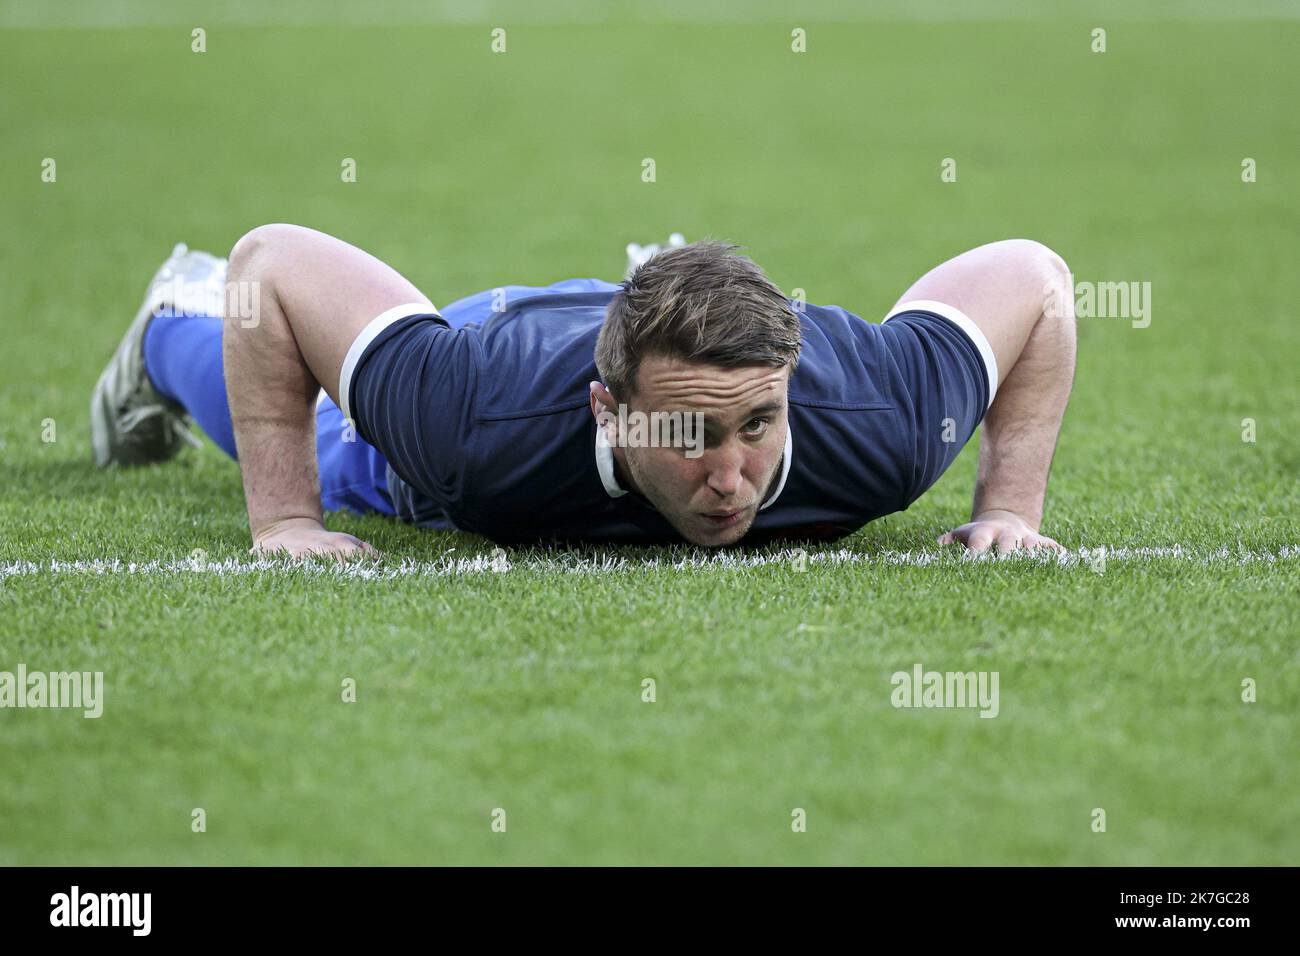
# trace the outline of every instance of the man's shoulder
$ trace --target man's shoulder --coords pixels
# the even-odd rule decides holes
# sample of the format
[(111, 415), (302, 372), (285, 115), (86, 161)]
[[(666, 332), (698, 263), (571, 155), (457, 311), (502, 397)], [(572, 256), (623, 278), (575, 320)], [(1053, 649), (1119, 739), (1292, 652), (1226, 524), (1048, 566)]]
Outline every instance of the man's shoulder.
[(809, 304), (799, 307), (802, 329), (802, 345), (799, 363), (791, 377), (789, 395), (790, 404), (849, 410), (893, 407), (888, 358), (880, 326), (866, 321), (839, 306), (820, 306)]
[(477, 399), (477, 415), (482, 421), (544, 416), (587, 405), (588, 382), (597, 377), (594, 358), (595, 346), (611, 293), (594, 291), (539, 294), (504, 303), (504, 307), (489, 314), (475, 332), (482, 370)]

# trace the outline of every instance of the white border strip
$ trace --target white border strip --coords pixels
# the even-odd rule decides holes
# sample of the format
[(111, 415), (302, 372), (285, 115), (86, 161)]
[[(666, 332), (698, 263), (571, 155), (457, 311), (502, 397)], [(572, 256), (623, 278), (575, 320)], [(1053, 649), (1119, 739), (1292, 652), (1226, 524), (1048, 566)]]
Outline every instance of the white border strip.
[[(192, 559), (167, 561), (77, 560), (18, 561), (0, 564), (0, 581), (22, 577), (67, 576), (241, 576), (284, 572), (318, 577), (387, 580), (410, 577), (434, 578), (519, 571), (555, 574), (597, 574), (619, 571), (643, 572), (696, 570), (703, 571), (743, 570), (806, 561), (808, 565), (849, 566), (919, 566), (1014, 562), (1079, 568), (1090, 571), (1097, 566), (1097, 549), (1068, 552), (1018, 552), (1003, 556), (969, 554), (952, 548), (920, 551), (857, 551), (844, 548), (819, 551), (788, 549), (760, 554), (694, 551), (681, 558), (627, 558), (615, 552), (521, 556), (499, 548), (489, 553), (458, 558), (454, 549), (434, 561), (393, 560), (340, 563), (324, 560), (297, 562), (284, 558), (208, 560), (198, 553)], [(1272, 551), (1255, 551), (1242, 548), (1124, 547), (1105, 549), (1104, 568), (1113, 563), (1144, 563), (1173, 560), (1202, 565), (1267, 565), (1300, 561), (1300, 543)]]
[(991, 406), (1000, 381), (996, 359), (990, 344), (979, 326), (961, 311), (954, 307), (938, 301), (921, 299), (905, 302), (893, 308), (882, 322), (886, 322), (900, 314), (912, 311), (921, 311), (933, 313), (947, 320), (962, 330), (977, 348), (983, 359), (988, 378), (989, 388), (988, 404)]
[(339, 394), (339, 405), (345, 419), (352, 422), (349, 392), (352, 377), (356, 367), (365, 351), (374, 339), (391, 324), (413, 315), (426, 314), (441, 315), (431, 302), (403, 304), (389, 309), (369, 322), (355, 338), (346, 355), (340, 371)]
[[(758, 24), (783, 26), (788, 20), (788, 1), (763, 0), (744, 5), (677, 0), (607, 9), (583, 0), (558, 0), (548, 5), (502, 0), (492, 4), (413, 3), (407, 2), (379, 4), (220, 4), (220, 23), (231, 27), (314, 26), (475, 25), (507, 19), (516, 24), (591, 27), (595, 22), (616, 27), (650, 24)], [(850, 4), (820, 0), (800, 7), (802, 20), (820, 25), (898, 23), (970, 23), (1039, 20), (1045, 15), (1038, 6), (1012, 0), (986, 0), (978, 4), (955, 4), (938, 0), (878, 0), (870, 4)], [(0, 6), (0, 27), (32, 29), (124, 29), (190, 26), (187, 5), (164, 5), (152, 0), (115, 0), (111, 3), (81, 0), (50, 3), (45, 0), (20, 0)], [(1185, 0), (1151, 9), (1149, 5), (1105, 2), (1096, 15), (1121, 22), (1158, 19), (1178, 24), (1208, 22), (1257, 24), (1262, 20), (1295, 21), (1298, 12), (1293, 0), (1254, 0), (1228, 5), (1219, 0)]]

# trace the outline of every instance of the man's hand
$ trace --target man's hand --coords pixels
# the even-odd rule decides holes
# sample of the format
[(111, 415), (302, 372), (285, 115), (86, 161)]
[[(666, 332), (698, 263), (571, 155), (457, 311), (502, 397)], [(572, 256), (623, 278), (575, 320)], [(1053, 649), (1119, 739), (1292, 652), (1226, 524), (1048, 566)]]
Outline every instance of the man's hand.
[(1033, 550), (1041, 548), (1057, 551), (1065, 550), (1056, 540), (1040, 534), (1024, 520), (1012, 512), (999, 510), (991, 510), (982, 513), (973, 520), (939, 537), (938, 544), (943, 546), (960, 541), (970, 552), (981, 553), (995, 545), (1000, 553), (1008, 553), (1022, 548)]
[(326, 555), (342, 560), (353, 557), (377, 557), (380, 553), (368, 543), (348, 534), (328, 531), (317, 520), (306, 518), (294, 518), (276, 522), (261, 530), (254, 542), (252, 552), (260, 554), (287, 553), (295, 559), (316, 555)]

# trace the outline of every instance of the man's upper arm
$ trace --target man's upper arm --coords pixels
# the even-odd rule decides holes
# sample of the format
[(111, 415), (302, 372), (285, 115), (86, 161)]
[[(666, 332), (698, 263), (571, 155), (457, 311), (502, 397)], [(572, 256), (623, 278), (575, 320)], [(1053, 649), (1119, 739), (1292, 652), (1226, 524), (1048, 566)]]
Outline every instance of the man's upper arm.
[[(368, 333), (374, 338), (376, 319), (398, 312), (434, 311), (427, 297), (391, 267), (362, 250), (326, 234), (300, 226), (275, 224), (258, 227), (241, 238), (231, 253), (231, 270), (250, 288), (230, 290), (230, 296), (280, 309), (289, 325), (299, 353), (315, 379), (346, 412), (339, 393), (341, 375), (359, 337)], [(269, 294), (274, 297), (271, 303), (263, 298)], [(255, 333), (257, 325), (245, 326)]]
[(1014, 239), (987, 244), (968, 251), (935, 267), (914, 283), (891, 310), (891, 314), (901, 306), (914, 300), (927, 300), (944, 304), (964, 315), (977, 326), (990, 347), (996, 367), (1004, 378), (1016, 363), (1035, 324), (1054, 297), (1069, 295), (1069, 271), (1062, 259), (1048, 247), (1033, 240)]

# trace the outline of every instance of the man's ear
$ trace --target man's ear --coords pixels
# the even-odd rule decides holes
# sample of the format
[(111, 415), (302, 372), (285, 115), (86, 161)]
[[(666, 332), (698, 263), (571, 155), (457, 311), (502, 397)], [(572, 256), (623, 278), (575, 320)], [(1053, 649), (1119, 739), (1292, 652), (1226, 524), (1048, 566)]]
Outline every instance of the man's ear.
[(589, 383), (590, 402), (592, 413), (598, 423), (605, 427), (607, 437), (614, 443), (617, 438), (617, 404), (612, 394), (602, 383), (594, 381)]

